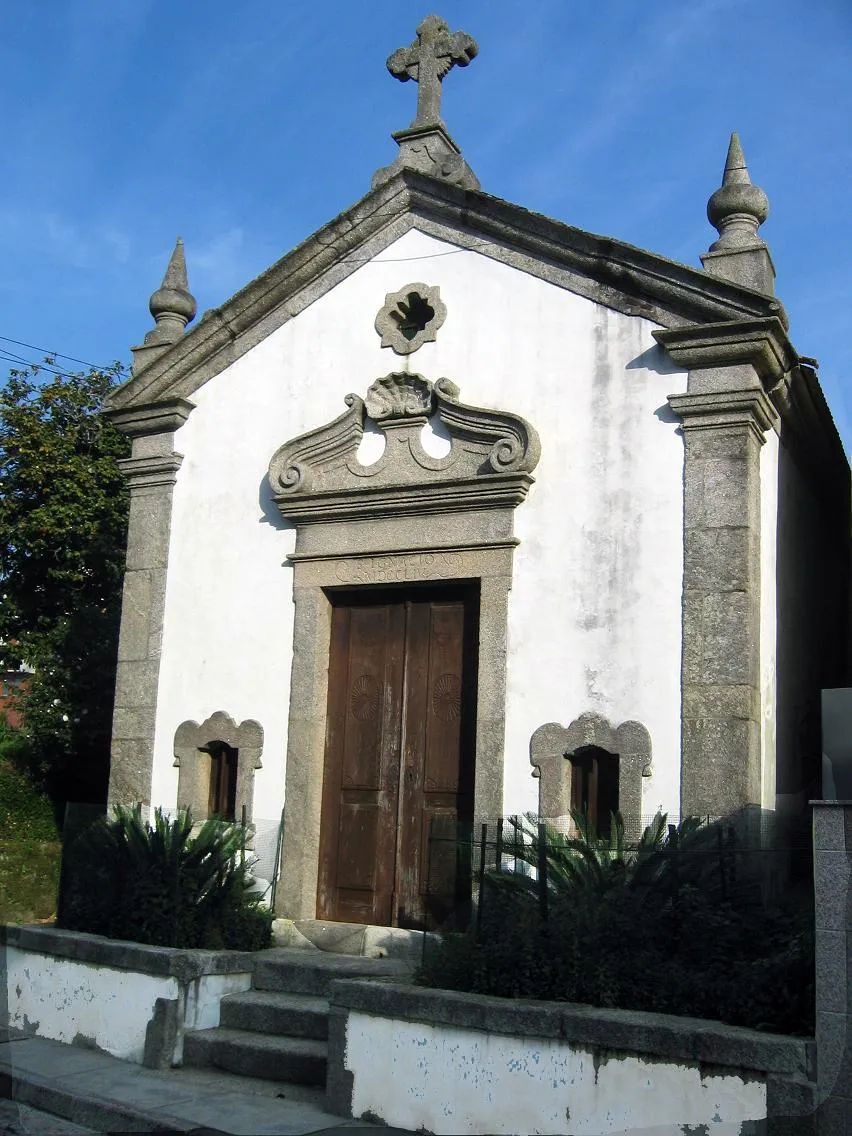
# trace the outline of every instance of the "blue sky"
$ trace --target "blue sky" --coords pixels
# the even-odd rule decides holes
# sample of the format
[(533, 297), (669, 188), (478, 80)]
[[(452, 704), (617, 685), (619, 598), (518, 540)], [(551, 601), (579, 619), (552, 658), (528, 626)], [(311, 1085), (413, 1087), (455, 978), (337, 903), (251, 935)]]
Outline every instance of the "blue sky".
[(706, 200), (720, 180), (730, 131), (739, 131), (753, 178), (769, 195), (771, 214), (762, 231), (771, 249), (796, 349), (821, 361), (820, 378), (848, 453), (852, 447), (852, 275), (852, 2), (840, 0), (445, 0), (436, 8), (400, 0), (78, 0), (5, 0), (0, 8), (0, 118), (5, 162), (0, 194), (0, 335), (95, 362), (124, 361), (152, 323), (146, 308), (178, 233), (185, 239), (190, 282), (201, 311), (220, 302), (368, 190), (372, 173), (397, 152), (389, 134), (413, 119), (417, 91), (390, 78), (384, 63), (391, 51), (412, 41), (417, 22), (432, 9), (477, 39), (481, 52), (467, 70), (455, 70), (445, 82), (444, 118), (486, 191), (594, 232), (610, 235), (694, 265), (716, 235), (705, 219)]

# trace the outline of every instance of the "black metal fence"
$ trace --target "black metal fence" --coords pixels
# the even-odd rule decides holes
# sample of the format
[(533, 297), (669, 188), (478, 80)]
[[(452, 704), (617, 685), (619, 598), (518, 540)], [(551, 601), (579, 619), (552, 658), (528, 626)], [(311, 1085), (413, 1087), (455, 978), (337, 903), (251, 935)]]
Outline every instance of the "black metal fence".
[[(613, 832), (608, 839), (584, 841), (571, 818), (545, 819), (529, 813), (464, 824), (434, 818), (430, 828), (424, 906), (427, 932), (460, 932), (480, 926), (489, 900), (488, 882), (500, 876), (521, 877), (536, 900), (541, 918), (546, 921), (553, 898), (572, 881), (579, 886), (594, 886), (595, 864), (603, 887), (603, 873), (621, 871), (616, 865), (622, 863), (626, 879), (638, 874), (638, 864), (654, 858), (654, 867), (676, 898), (681, 885), (715, 887), (724, 901), (768, 907), (787, 894), (812, 905), (812, 845), (809, 814), (793, 817), (753, 807), (725, 817), (704, 817), (698, 829), (667, 822), (657, 827), (659, 838), (653, 845), (642, 846), (642, 835), (658, 818), (644, 817), (624, 826), (620, 839)], [(586, 844), (583, 852), (575, 844)]]

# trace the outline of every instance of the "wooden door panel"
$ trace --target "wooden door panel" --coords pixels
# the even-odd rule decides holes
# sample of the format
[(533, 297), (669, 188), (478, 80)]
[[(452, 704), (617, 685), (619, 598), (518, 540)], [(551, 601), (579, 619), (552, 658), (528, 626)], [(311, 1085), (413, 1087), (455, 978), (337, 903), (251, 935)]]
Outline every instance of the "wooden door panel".
[(460, 603), (430, 605), (430, 645), (428, 675), (427, 725), (427, 741), (425, 755), (424, 791), (428, 794), (436, 792), (457, 792), (459, 788), (463, 671), (464, 605)]
[(475, 708), (475, 611), (461, 598), (436, 598), (420, 592), (407, 601), (387, 602), (367, 596), (333, 606), (318, 903), (319, 918), (424, 927), (428, 906), (449, 910), (458, 902), (460, 881), (469, 888), (469, 870), (460, 871), (455, 838), (442, 843), (430, 856), (430, 825), (455, 834), (472, 817)]
[(424, 926), (429, 902), (451, 903), (459, 885), (455, 847), (435, 847), (430, 857), (429, 839), (431, 818), (440, 816), (442, 825), (455, 823), (469, 812), (472, 801), (472, 779), (465, 768), (473, 753), (465, 751), (463, 704), (473, 696), (465, 687), (465, 640), (466, 610), (463, 600), (449, 602), (437, 601), (409, 604), (408, 630), (406, 642), (405, 749), (397, 891), (397, 920), (400, 925)]
[(333, 609), (329, 683), (328, 718), (324, 780), (320, 871), (318, 889), (318, 916), (343, 921), (387, 922), (391, 908), (396, 838), (404, 628), (404, 613), (397, 604), (366, 607), (337, 606)]

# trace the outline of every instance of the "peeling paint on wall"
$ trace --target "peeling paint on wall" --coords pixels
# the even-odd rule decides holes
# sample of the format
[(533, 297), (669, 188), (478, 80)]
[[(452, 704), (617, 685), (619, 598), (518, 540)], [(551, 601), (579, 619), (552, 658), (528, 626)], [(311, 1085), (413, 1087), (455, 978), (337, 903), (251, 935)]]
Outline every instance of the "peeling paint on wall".
[(710, 1136), (735, 1136), (745, 1123), (766, 1117), (766, 1083), (753, 1075), (724, 1073), (638, 1055), (609, 1051), (596, 1053), (550, 1039), (515, 1038), (452, 1027), (400, 1021), (351, 1012), (347, 1024), (346, 1066), (353, 1076), (352, 1115), (374, 1115), (389, 1125), (439, 1134), (513, 1133), (564, 1134), (568, 1136), (622, 1136), (627, 1132), (645, 1132), (665, 1136), (704, 1131)]

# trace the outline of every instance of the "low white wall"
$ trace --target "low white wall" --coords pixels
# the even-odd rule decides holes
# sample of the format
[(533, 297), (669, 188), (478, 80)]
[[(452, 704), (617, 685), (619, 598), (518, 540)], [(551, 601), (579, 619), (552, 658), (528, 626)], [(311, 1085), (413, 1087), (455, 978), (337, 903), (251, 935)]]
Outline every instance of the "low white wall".
[(685, 1124), (718, 1136), (739, 1133), (743, 1122), (767, 1117), (765, 1082), (731, 1074), (706, 1075), (701, 1068), (620, 1053), (603, 1060), (588, 1050), (556, 1040), (504, 1036), (449, 1026), (389, 1020), (353, 1011), (347, 1021), (346, 1066), (353, 1076), (352, 1115), (358, 1117), (370, 1112), (390, 1125), (442, 1134), (487, 1133), (495, 1134), (538, 1133), (590, 1136), (641, 1131), (681, 1136)]
[(189, 984), (185, 996), (184, 1029), (189, 1031), (213, 1028), (219, 1025), (221, 999), (228, 994), (246, 991), (251, 988), (251, 975), (246, 973), (219, 975), (203, 975)]
[(184, 1033), (218, 1026), (222, 997), (251, 988), (253, 955), (247, 952), (184, 950), (131, 943), (49, 927), (0, 925), (0, 950), (5, 950), (5, 979), (9, 1026), (27, 1034), (68, 1043), (92, 1046), (129, 1062), (164, 1067), (182, 1062)]
[(6, 946), (9, 1026), (37, 1036), (67, 1043), (90, 1044), (119, 1058), (142, 1064), (147, 1026), (153, 1017), (157, 998), (178, 999), (180, 982), (174, 976), (154, 976), (29, 952)]

